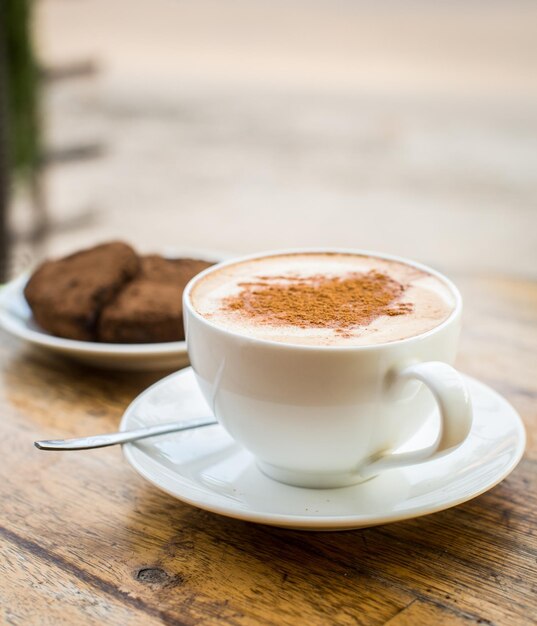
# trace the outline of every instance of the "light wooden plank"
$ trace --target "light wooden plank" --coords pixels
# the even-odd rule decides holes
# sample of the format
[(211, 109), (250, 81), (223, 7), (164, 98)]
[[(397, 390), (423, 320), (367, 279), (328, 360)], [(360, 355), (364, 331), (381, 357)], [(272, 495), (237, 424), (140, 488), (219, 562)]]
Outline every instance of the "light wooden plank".
[(0, 577), (3, 582), (0, 586), (0, 623), (12, 626), (51, 626), (81, 624), (100, 626), (104, 623), (129, 624), (140, 626), (163, 623), (166, 619), (166, 613), (148, 607), (98, 579), (94, 579), (85, 572), (46, 552), (40, 545), (5, 534), (0, 530), (0, 549), (2, 556), (0, 563)]

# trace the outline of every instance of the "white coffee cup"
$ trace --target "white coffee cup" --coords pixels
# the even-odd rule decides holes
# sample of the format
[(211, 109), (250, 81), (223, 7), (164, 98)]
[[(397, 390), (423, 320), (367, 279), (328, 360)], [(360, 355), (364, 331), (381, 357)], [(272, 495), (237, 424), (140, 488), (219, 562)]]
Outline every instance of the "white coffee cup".
[[(415, 262), (388, 255), (345, 249), (301, 249), (263, 253), (229, 261), (207, 269), (192, 280), (184, 291), (184, 317), (189, 357), (201, 390), (217, 419), (233, 438), (253, 454), (261, 471), (278, 481), (304, 487), (336, 487), (357, 483), (390, 468), (410, 465), (439, 457), (452, 451), (467, 438), (472, 422), (471, 401), (462, 377), (453, 367), (461, 322), (462, 298), (452, 282), (436, 271)], [(453, 293), (455, 306), (449, 318), (428, 332), (398, 341), (367, 346), (326, 346), (294, 345), (250, 337), (215, 325), (194, 310), (190, 295), (195, 284), (224, 265), (277, 254), (337, 252), (373, 256), (405, 263), (421, 269), (441, 279)], [(412, 437), (432, 415), (436, 403), (440, 417), (438, 437), (433, 444), (423, 449), (406, 452), (394, 452)]]

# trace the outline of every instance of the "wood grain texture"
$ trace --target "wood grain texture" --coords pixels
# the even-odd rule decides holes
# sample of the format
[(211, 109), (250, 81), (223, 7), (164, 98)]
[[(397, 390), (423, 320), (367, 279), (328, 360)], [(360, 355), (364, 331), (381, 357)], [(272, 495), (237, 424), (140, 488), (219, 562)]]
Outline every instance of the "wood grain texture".
[(529, 433), (526, 456), (512, 475), (491, 491), (459, 507), (421, 518), (364, 530), (335, 533), (306, 533), (261, 526), (221, 517), (178, 502), (147, 484), (126, 465), (118, 448), (68, 454), (39, 452), (31, 445), (36, 438), (80, 436), (116, 428), (124, 408), (140, 391), (163, 374), (126, 374), (94, 370), (29, 351), (4, 334), (0, 335), (0, 406), (1, 412), (0, 515), (0, 622), (7, 624), (233, 624), (391, 625), (397, 626), (490, 624), (524, 626), (535, 622), (537, 612), (536, 535), (537, 503), (537, 285), (526, 280), (459, 276), (466, 302), (465, 327), (458, 364), (461, 369), (499, 390), (520, 411)]

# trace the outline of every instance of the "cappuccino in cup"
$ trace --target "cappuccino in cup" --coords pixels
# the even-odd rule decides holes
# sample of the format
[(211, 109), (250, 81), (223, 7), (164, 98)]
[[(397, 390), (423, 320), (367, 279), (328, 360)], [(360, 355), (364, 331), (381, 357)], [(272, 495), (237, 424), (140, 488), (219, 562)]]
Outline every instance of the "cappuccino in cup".
[(232, 264), (210, 273), (196, 284), (191, 293), (192, 304), (199, 314), (219, 327), (254, 338), (290, 344), (303, 344), (317, 346), (365, 346), (401, 340), (427, 332), (447, 319), (455, 307), (455, 299), (448, 285), (436, 276), (405, 263), (365, 255), (326, 253), (300, 253), (265, 257)]
[[(182, 299), (189, 356), (200, 389), (219, 422), (235, 440), (252, 453), (260, 470), (275, 480), (301, 487), (338, 487), (358, 483), (388, 469), (422, 462), (447, 454), (463, 443), (470, 431), (472, 419), (471, 401), (463, 379), (453, 366), (460, 327), (462, 306), (461, 294), (447, 278), (424, 265), (396, 257), (351, 250), (322, 250), (272, 252), (225, 262), (200, 273), (187, 285)], [(431, 418), (436, 421), (438, 437), (425, 448), (402, 452), (398, 450)]]

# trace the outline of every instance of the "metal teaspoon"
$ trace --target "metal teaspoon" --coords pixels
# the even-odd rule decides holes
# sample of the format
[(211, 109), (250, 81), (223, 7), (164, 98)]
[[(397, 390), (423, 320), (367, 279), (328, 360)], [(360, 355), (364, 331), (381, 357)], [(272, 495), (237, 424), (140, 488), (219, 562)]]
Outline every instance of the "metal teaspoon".
[(56, 451), (67, 450), (80, 450), (104, 447), (130, 442), (158, 435), (182, 431), (216, 424), (218, 422), (213, 418), (204, 418), (200, 419), (156, 425), (133, 430), (92, 436), (87, 437), (61, 440), (47, 440), (35, 441), (34, 444), (39, 450), (52, 450)]

